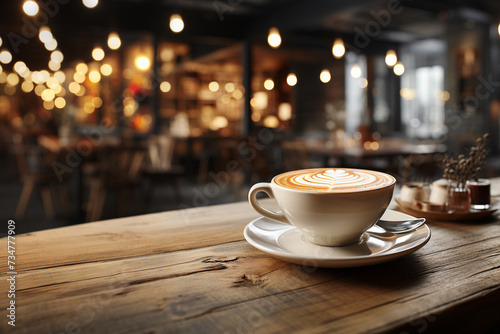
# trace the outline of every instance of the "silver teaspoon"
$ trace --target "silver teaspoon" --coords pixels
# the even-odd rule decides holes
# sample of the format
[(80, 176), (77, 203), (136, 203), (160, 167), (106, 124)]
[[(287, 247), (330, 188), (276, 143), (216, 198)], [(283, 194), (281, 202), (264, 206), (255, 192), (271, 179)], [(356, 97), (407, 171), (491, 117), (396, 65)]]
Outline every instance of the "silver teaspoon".
[(388, 237), (394, 234), (410, 232), (416, 229), (424, 224), (426, 220), (425, 218), (416, 218), (418, 219), (413, 219), (401, 221), (395, 221), (379, 220), (374, 226), (366, 231), (370, 233)]
[(426, 219), (424, 218), (416, 218), (418, 219), (413, 219), (402, 221), (394, 221), (380, 220), (375, 224), (381, 227), (387, 231), (394, 233), (405, 233), (416, 229), (425, 223)]

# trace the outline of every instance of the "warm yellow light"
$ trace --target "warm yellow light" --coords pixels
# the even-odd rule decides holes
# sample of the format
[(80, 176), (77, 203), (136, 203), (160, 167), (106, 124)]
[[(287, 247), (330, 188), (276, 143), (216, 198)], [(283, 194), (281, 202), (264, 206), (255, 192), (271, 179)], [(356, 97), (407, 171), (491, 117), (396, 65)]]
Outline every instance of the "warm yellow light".
[(54, 102), (55, 106), (56, 107), (60, 109), (64, 108), (66, 105), (66, 100), (62, 97), (57, 97)]
[(298, 81), (297, 76), (293, 73), (291, 73), (287, 75), (286, 81), (289, 86), (294, 86), (296, 85)]
[(17, 61), (14, 65), (13, 67), (14, 71), (18, 73), (19, 74), (23, 73), (27, 68), (26, 64), (25, 63), (21, 61)]
[(90, 102), (86, 102), (88, 103), (85, 103), (83, 108), (85, 112), (89, 114), (94, 112), (95, 108), (93, 104)]
[(351, 68), (351, 76), (354, 78), (359, 78), (361, 76), (362, 72), (360, 67), (359, 64), (354, 64)]
[(210, 82), (208, 86), (209, 90), (213, 92), (217, 92), (219, 90), (219, 86), (218, 82), (214, 81)]
[(184, 28), (184, 23), (182, 17), (178, 14), (172, 14), (170, 18), (170, 22), (169, 24), (170, 28), (173, 32), (177, 33), (181, 32)]
[(335, 58), (338, 59), (342, 58), (344, 56), (345, 52), (345, 48), (343, 40), (341, 38), (337, 38), (334, 42), (332, 49), (332, 53)]
[(229, 82), (225, 84), (225, 88), (226, 92), (231, 93), (235, 91), (235, 87), (234, 83), (230, 82)]
[(62, 89), (63, 89), (61, 85), (58, 82), (52, 89), (56, 95), (61, 93)]
[(57, 50), (55, 50), (51, 53), (50, 57), (54, 62), (61, 63), (63, 61), (64, 57), (61, 51)]
[(39, 28), (39, 38), (41, 42), (46, 43), (47, 43), (53, 39), (53, 36), (49, 27), (45, 26), (43, 26)]
[(99, 61), (100, 61), (104, 58), (105, 54), (104, 50), (100, 47), (95, 47), (92, 52), (92, 56), (94, 60)]
[(11, 62), (12, 60), (12, 55), (8, 50), (4, 50), (0, 52), (0, 62), (4, 64), (7, 64)]
[(83, 83), (85, 80), (85, 75), (79, 72), (75, 72), (73, 76), (73, 80), (78, 83)]
[(8, 84), (12, 86), (16, 86), (19, 82), (19, 76), (15, 73), (9, 73), (6, 80), (7, 84)]
[(45, 47), (48, 51), (52, 51), (56, 49), (58, 44), (56, 40), (57, 39), (52, 38), (51, 40), (46, 43), (44, 43)]
[(29, 81), (25, 81), (21, 84), (21, 88), (23, 92), (27, 93), (32, 91), (34, 87), (34, 86), (33, 82)]
[(29, 16), (34, 16), (39, 12), (39, 8), (38, 4), (34, 1), (30, 0), (26, 1), (25, 1), (23, 5), (23, 11)]
[(237, 100), (241, 99), (243, 97), (243, 93), (240, 89), (236, 89), (232, 94), (233, 98)]
[(391, 67), (395, 65), (397, 61), (397, 56), (395, 51), (391, 49), (387, 51), (385, 58), (385, 62), (387, 66)]
[(119, 36), (116, 32), (112, 32), (108, 35), (108, 39), (107, 42), (110, 49), (115, 50), (121, 47), (121, 40)]
[(88, 66), (84, 63), (78, 63), (76, 67), (76, 71), (82, 74), (86, 74), (88, 71)]
[(61, 67), (61, 63), (57, 62), (55, 62), (55, 61), (51, 59), (48, 64), (49, 69), (52, 71), (58, 71)]
[(292, 107), (290, 103), (280, 103), (278, 107), (278, 115), (281, 120), (286, 121), (290, 120), (292, 117)]
[(55, 72), (53, 76), (54, 76), (54, 77), (60, 84), (64, 83), (64, 82), (66, 78), (65, 73), (61, 71), (56, 71), (58, 72)]
[(89, 8), (93, 8), (97, 6), (98, 2), (98, 0), (82, 0), (82, 4), (83, 3), (85, 7)]
[(500, 36), (500, 24), (499, 22), (498, 29), (498, 33)]
[(77, 94), (79, 92), (80, 88), (80, 84), (79, 84), (76, 82), (71, 82), (68, 87), (69, 91), (74, 94)]
[(405, 68), (402, 62), (401, 63), (400, 61), (395, 64), (393, 70), (394, 72), (397, 76), (401, 76), (405, 72)]
[(277, 128), (279, 125), (279, 120), (276, 116), (272, 115), (271, 115), (264, 117), (263, 124), (264, 126), (270, 128)]
[(107, 76), (111, 75), (113, 70), (111, 65), (109, 64), (103, 64), (100, 68), (102, 75)]
[(41, 97), (44, 101), (51, 101), (55, 98), (55, 94), (53, 90), (51, 89), (46, 89), (42, 92)]
[(167, 81), (163, 81), (160, 85), (160, 90), (165, 93), (169, 92), (171, 89), (171, 84)]
[(447, 101), (450, 99), (450, 93), (447, 91), (442, 91), (440, 95), (441, 99), (446, 102)]
[(271, 79), (269, 78), (264, 81), (264, 88), (267, 90), (272, 90), (274, 87), (274, 81)]
[(361, 88), (366, 88), (368, 85), (368, 80), (365, 78), (361, 78), (358, 83)]
[(86, 90), (84, 86), (82, 85), (80, 85), (79, 88), (78, 92), (75, 94), (78, 96), (83, 96), (85, 94)]
[(46, 88), (44, 85), (40, 84), (39, 84), (35, 86), (34, 91), (37, 96), (41, 96), (41, 95)]
[(276, 27), (271, 27), (273, 28), (270, 28), (268, 36), (268, 43), (271, 47), (276, 48), (277, 48), (280, 46), (281, 42), (281, 37), (279, 31)]
[(261, 114), (257, 112), (253, 112), (251, 116), (252, 121), (255, 122), (259, 122), (261, 119)]
[(43, 104), (44, 108), (48, 110), (52, 110), (54, 107), (54, 102), (51, 100), (47, 101), (44, 101)]
[(135, 64), (137, 68), (141, 70), (145, 70), (149, 69), (150, 65), (150, 61), (147, 57), (143, 56), (139, 56), (141, 57), (136, 58)]
[(329, 70), (327, 69), (323, 69), (320, 74), (320, 81), (324, 83), (328, 83), (331, 79), (331, 74)]
[(210, 127), (211, 130), (216, 131), (220, 129), (224, 128), (228, 126), (228, 121), (226, 117), (222, 116), (216, 116), (211, 122), (209, 127)]
[(48, 71), (44, 70), (38, 72), (38, 79), (41, 83), (45, 83), (50, 77), (50, 73)]
[(103, 102), (101, 98), (99, 97), (93, 97), (92, 100), (92, 105), (96, 108), (100, 108), (102, 106)]
[(100, 71), (95, 70), (91, 70), (93, 71), (90, 71), (89, 76), (88, 74), (89, 79), (92, 83), (96, 83), (100, 81), (101, 80), (101, 76), (99, 72)]
[(1, 37), (0, 38), (0, 47), (3, 43), (3, 41)]
[(57, 85), (58, 87), (59, 83), (55, 77), (50, 77), (47, 81), (46, 83), (47, 87), (52, 88), (50, 89), (54, 89)]

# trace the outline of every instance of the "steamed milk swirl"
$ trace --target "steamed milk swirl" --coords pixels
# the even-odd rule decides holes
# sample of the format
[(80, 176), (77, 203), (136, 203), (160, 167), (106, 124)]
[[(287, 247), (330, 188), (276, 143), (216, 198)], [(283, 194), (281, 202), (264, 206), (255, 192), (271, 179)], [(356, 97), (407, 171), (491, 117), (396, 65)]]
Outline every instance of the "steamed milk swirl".
[(379, 172), (367, 170), (340, 168), (328, 169), (324, 168), (322, 169), (313, 169), (293, 171), (279, 175), (274, 179), (275, 183), (281, 186), (294, 189), (308, 191), (333, 192), (347, 192), (369, 190), (386, 187), (394, 183), (395, 179), (391, 176), (387, 174)]

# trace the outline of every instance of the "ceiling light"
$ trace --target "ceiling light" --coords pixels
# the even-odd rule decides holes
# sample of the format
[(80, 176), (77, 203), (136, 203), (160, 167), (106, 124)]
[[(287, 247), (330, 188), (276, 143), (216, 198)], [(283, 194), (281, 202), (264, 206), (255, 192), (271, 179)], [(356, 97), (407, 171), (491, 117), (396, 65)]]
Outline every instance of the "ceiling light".
[(94, 60), (99, 61), (103, 59), (105, 55), (104, 50), (100, 47), (95, 47), (92, 52), (92, 56)]
[(274, 81), (271, 79), (269, 78), (265, 80), (264, 84), (264, 88), (267, 90), (272, 90), (274, 87)]
[(398, 61), (394, 66), (393, 70), (396, 75), (400, 76), (405, 72), (405, 68), (402, 62)]
[(107, 42), (110, 49), (115, 50), (121, 47), (121, 40), (119, 36), (116, 32), (111, 32), (108, 36), (108, 40)]
[(210, 82), (208, 86), (209, 90), (213, 92), (217, 92), (219, 90), (219, 86), (218, 82), (214, 81)]
[(4, 64), (7, 64), (11, 62), (12, 60), (12, 55), (8, 50), (4, 50), (0, 52), (0, 62)]
[(46, 49), (49, 51), (52, 51), (56, 49), (58, 44), (56, 40), (53, 37), (51, 40), (44, 44)]
[(137, 58), (135, 62), (137, 68), (141, 70), (145, 70), (149, 69), (150, 65), (150, 62), (148, 58), (144, 56), (141, 56)]
[(98, 0), (82, 0), (82, 4), (83, 3), (85, 7), (89, 8), (93, 8), (97, 6), (98, 2)]
[(181, 15), (177, 14), (172, 14), (170, 18), (170, 22), (169, 24), (170, 28), (173, 32), (177, 33), (181, 32), (184, 28), (184, 23), (182, 18)]
[(351, 69), (351, 76), (354, 78), (359, 78), (361, 76), (362, 72), (360, 67), (359, 64), (354, 64)]
[(289, 86), (294, 86), (296, 85), (298, 81), (297, 76), (293, 73), (291, 73), (287, 75), (286, 81)]
[(43, 26), (39, 28), (39, 38), (41, 42), (46, 43), (47, 43), (53, 39), (53, 36), (49, 27), (45, 26)]
[(331, 74), (329, 70), (327, 69), (323, 69), (320, 74), (320, 78), (321, 82), (326, 83), (328, 83), (331, 79)]
[(279, 31), (276, 27), (271, 27), (273, 28), (270, 28), (268, 36), (268, 43), (271, 47), (276, 48), (277, 48), (280, 46), (281, 42), (281, 37)]
[(91, 81), (92, 83), (96, 83), (100, 81), (101, 80), (101, 76), (99, 72), (100, 71), (95, 70), (91, 70), (93, 71), (90, 71), (88, 77), (90, 82)]
[(34, 1), (30, 0), (26, 1), (25, 1), (23, 5), (23, 10), (28, 16), (32, 16), (36, 15), (39, 11), (39, 8), (38, 4)]
[(163, 81), (160, 85), (160, 90), (165, 93), (169, 92), (171, 89), (171, 84), (167, 81)]
[(397, 61), (397, 56), (395, 51), (391, 49), (387, 51), (385, 58), (385, 62), (387, 66), (391, 67), (395, 65)]
[(111, 75), (113, 70), (111, 65), (109, 64), (103, 64), (100, 68), (102, 75), (107, 76)]
[(337, 59), (339, 59), (343, 57), (345, 53), (345, 48), (343, 40), (341, 38), (337, 38), (334, 43), (332, 49), (333, 56)]

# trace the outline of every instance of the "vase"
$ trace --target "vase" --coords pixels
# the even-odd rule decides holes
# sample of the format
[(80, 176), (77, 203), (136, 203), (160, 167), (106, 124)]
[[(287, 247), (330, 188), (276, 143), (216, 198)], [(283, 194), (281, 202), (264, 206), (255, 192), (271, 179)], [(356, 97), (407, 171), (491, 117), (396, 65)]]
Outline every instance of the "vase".
[(470, 190), (466, 184), (460, 184), (458, 185), (450, 185), (448, 192), (448, 202), (447, 207), (449, 211), (454, 212), (469, 212), (471, 203)]

